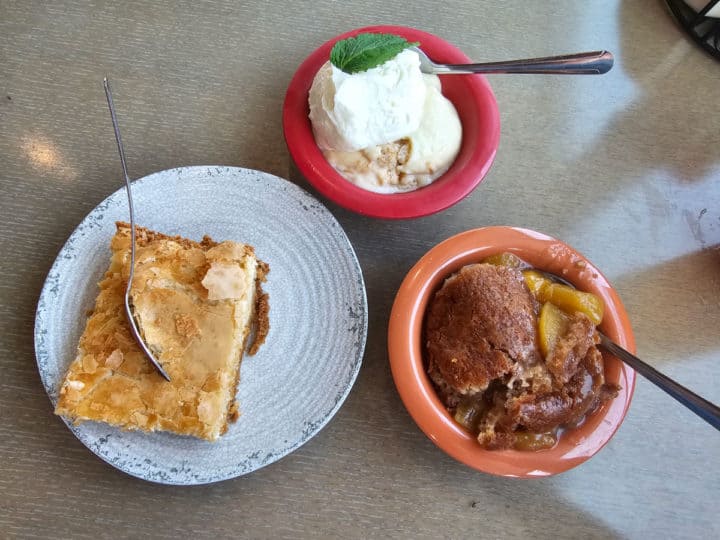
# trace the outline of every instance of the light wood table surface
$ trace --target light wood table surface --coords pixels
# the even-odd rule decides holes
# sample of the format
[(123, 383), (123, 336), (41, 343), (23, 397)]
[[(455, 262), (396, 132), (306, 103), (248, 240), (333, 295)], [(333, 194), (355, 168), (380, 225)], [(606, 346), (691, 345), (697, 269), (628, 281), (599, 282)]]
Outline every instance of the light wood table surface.
[[(633, 321), (639, 356), (714, 402), (720, 402), (720, 64), (694, 45), (676, 25), (661, 0), (517, 2), (419, 1), (404, 3), (369, 0), (272, 2), (203, 1), (53, 2), (0, 0), (0, 466), (0, 537), (53, 538), (150, 537), (549, 538), (720, 538), (720, 434), (640, 378), (627, 419), (610, 443), (588, 463), (555, 478), (524, 481), (492, 477), (467, 468), (442, 453), (415, 426), (396, 393), (388, 364), (385, 333), (393, 297), (406, 272), (430, 247), (459, 231), (503, 223), (532, 228), (567, 241), (599, 266), (617, 288)], [(443, 36), (480, 61), (608, 48), (616, 54), (616, 67), (603, 77), (495, 76), (490, 79), (501, 111), (502, 131), (498, 157), (485, 181), (467, 199), (443, 213), (413, 221), (389, 222), (360, 217), (325, 201), (346, 230), (358, 254), (367, 285), (371, 322), (363, 366), (348, 400), (328, 426), (297, 452), (250, 475), (213, 485), (185, 488), (149, 484), (111, 468), (84, 447), (52, 412), (36, 369), (32, 340), (35, 306), (46, 274), (69, 233), (93, 207), (122, 183), (101, 81), (104, 74), (112, 75), (131, 172), (136, 177), (180, 165), (221, 164), (261, 169), (309, 187), (291, 163), (282, 135), (281, 108), (287, 84), (298, 65), (317, 45), (346, 30), (371, 24), (402, 24)]]

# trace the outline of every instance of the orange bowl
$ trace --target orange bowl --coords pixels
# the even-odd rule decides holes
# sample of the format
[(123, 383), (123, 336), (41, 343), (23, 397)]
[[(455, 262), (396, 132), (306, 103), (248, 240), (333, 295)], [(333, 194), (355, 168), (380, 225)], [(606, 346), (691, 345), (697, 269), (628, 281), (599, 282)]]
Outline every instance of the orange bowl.
[(595, 266), (579, 253), (561, 241), (531, 230), (507, 227), (487, 227), (461, 233), (435, 246), (411, 269), (401, 285), (392, 308), (388, 331), (389, 356), (393, 377), (400, 396), (410, 414), (421, 429), (438, 447), (457, 460), (477, 470), (501, 476), (528, 478), (548, 476), (563, 472), (580, 464), (594, 455), (608, 442), (622, 422), (629, 407), (635, 386), (635, 372), (612, 355), (603, 352), (606, 380), (621, 387), (618, 396), (588, 416), (581, 426), (565, 432), (553, 449), (534, 452), (513, 450), (491, 451), (483, 449), (474, 437), (457, 424), (439, 399), (426, 372), (423, 356), (422, 334), (424, 317), (429, 300), (445, 279), (465, 265), (478, 262), (490, 255), (502, 252), (511, 252), (536, 268), (557, 274), (571, 282), (580, 290), (591, 292), (599, 296), (605, 304), (605, 314), (600, 330), (629, 351), (635, 352), (635, 342), (627, 314), (615, 290)]

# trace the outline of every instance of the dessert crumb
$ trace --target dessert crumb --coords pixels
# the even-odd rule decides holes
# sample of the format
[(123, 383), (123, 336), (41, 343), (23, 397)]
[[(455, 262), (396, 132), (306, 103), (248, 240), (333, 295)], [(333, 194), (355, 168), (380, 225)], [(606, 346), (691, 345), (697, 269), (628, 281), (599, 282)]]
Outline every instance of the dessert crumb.
[(239, 406), (237, 401), (234, 401), (231, 405), (229, 410), (228, 413), (228, 422), (233, 423), (234, 423), (238, 420), (240, 415)]

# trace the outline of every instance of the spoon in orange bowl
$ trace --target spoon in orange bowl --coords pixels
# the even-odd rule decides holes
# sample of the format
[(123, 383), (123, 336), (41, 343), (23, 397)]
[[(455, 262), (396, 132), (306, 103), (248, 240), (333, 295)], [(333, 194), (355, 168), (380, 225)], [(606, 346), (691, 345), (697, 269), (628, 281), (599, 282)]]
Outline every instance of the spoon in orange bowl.
[[(720, 407), (696, 394), (654, 368), (614, 342), (607, 336), (598, 330), (601, 347), (624, 362), (649, 381), (685, 406), (697, 415), (720, 431)], [(559, 276), (549, 272), (544, 271), (540, 272), (551, 280), (574, 288), (573, 284)]]
[(419, 47), (410, 47), (419, 55), (421, 72), (428, 74), (471, 74), (475, 73), (494, 74), (602, 74), (606, 73), (612, 68), (614, 60), (613, 55), (607, 51), (598, 51), (578, 53), (566, 55), (505, 61), (484, 63), (462, 64), (440, 64), (433, 62)]

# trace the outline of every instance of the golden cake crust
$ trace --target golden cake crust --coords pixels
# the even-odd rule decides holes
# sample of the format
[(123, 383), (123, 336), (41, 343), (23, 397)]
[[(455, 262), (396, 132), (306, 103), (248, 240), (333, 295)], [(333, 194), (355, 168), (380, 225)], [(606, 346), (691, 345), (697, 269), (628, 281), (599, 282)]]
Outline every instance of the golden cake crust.
[(267, 327), (267, 299), (260, 286), (269, 268), (255, 257), (252, 246), (233, 242), (216, 242), (206, 236), (199, 242), (176, 236), (170, 236), (140, 227), (136, 227), (137, 249), (132, 295), (134, 309), (146, 341), (170, 376), (171, 382), (165, 381), (154, 369), (133, 339), (124, 311), (124, 292), (129, 272), (130, 227), (120, 221), (111, 243), (112, 256), (109, 268), (99, 285), (100, 291), (79, 343), (78, 354), (68, 371), (55, 412), (77, 422), (88, 420), (104, 421), (123, 428), (149, 431), (162, 430), (214, 440), (227, 430), (227, 421), (238, 416), (234, 397), (239, 377), (239, 367), (259, 302), (263, 313), (263, 337)]

